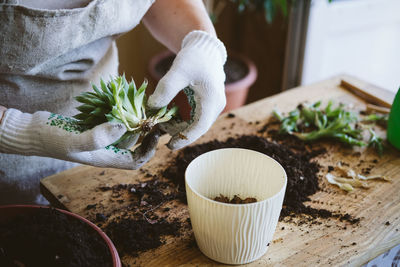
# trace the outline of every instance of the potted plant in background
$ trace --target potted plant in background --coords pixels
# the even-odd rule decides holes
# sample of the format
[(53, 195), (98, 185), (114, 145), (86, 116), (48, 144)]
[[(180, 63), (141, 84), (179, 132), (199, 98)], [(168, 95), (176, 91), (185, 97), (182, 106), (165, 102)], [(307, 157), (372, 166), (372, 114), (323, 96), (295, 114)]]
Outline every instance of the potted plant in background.
[[(229, 56), (225, 65), (224, 68), (226, 76), (225, 87), (225, 91), (227, 99), (227, 103), (223, 113), (239, 107), (245, 103), (250, 87), (255, 81), (257, 77), (257, 70), (255, 64), (248, 58), (240, 54), (228, 51)], [(169, 69), (175, 57), (175, 54), (168, 50), (155, 55), (150, 61), (149, 66), (149, 70), (150, 76), (156, 84), (164, 75)], [(191, 108), (185, 95), (182, 90), (174, 99), (173, 101), (179, 108), (179, 113), (185, 120), (189, 119), (189, 116)]]
[[(225, 87), (227, 102), (224, 112), (240, 107), (245, 103), (250, 88), (257, 78), (257, 68), (253, 61), (244, 55), (237, 52), (227, 47), (228, 53), (228, 58), (224, 68), (226, 76)], [(218, 20), (220, 15), (230, 2), (234, 3), (236, 7), (237, 13), (241, 13), (247, 10), (250, 12), (264, 12), (265, 18), (267, 23), (271, 23), (279, 9), (285, 16), (287, 13), (287, 0), (230, 0), (215, 1), (213, 0), (205, 0), (205, 5), (214, 25), (218, 24)], [(153, 56), (150, 61), (148, 66), (148, 70), (151, 78), (155, 85), (169, 69), (175, 57), (173, 53), (169, 51), (164, 51)], [(189, 116), (190, 106), (184, 93), (180, 92), (174, 101), (179, 107), (181, 116), (186, 120)]]

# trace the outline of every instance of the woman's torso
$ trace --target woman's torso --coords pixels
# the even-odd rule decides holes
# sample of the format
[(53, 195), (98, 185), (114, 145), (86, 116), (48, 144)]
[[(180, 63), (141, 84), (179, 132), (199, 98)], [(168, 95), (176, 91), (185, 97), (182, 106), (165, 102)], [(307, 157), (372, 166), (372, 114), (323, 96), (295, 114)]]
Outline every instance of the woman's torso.
[[(11, 108), (16, 108), (22, 111), (32, 113), (39, 110), (45, 110), (66, 115), (75, 115), (75, 107), (79, 104), (74, 101), (74, 97), (85, 91), (90, 90), (90, 82), (99, 82), (100, 76), (106, 79), (111, 75), (116, 75), (118, 68), (118, 56), (115, 43), (115, 39), (121, 34), (130, 30), (138, 24), (154, 0), (73, 0), (69, 1), (19, 0), (0, 0), (0, 59), (0, 105)], [(36, 187), (39, 178), (70, 167), (75, 164), (58, 160), (38, 157), (29, 157), (5, 154), (0, 154), (0, 181), (18, 183), (20, 187), (29, 188), (33, 183)], [(52, 2), (49, 6), (43, 7), (46, 2)]]

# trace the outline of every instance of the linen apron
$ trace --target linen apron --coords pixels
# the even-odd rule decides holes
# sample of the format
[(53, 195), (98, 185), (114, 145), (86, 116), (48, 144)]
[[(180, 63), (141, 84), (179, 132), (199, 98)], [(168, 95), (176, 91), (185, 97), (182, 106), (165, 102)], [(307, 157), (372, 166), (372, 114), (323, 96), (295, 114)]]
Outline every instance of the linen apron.
[[(74, 108), (79, 105), (73, 98), (82, 92), (91, 90), (91, 82), (98, 83), (101, 76), (107, 79), (112, 75), (116, 75), (118, 70), (118, 57), (115, 39), (120, 35), (134, 28), (140, 21), (155, 0), (94, 0), (82, 7), (66, 9), (38, 9), (20, 5), (17, 0), (0, 0), (0, 104), (8, 108), (14, 108), (30, 113), (41, 110), (72, 116), (78, 112)], [(4, 200), (6, 194), (10, 195), (10, 190), (14, 190), (13, 196), (23, 198), (31, 198), (39, 193), (39, 179), (77, 165), (78, 164), (44, 157), (13, 155), (0, 153), (0, 204), (11, 201)]]

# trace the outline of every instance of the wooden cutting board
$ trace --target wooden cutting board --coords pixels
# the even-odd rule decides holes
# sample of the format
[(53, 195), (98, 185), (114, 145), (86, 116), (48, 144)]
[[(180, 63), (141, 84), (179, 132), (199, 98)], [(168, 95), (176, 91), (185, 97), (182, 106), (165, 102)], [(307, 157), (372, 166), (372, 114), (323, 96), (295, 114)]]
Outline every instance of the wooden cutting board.
[[(322, 224), (308, 224), (298, 225), (294, 223), (279, 222), (273, 240), (266, 254), (260, 259), (247, 265), (252, 266), (281, 265), (285, 266), (346, 265), (359, 265), (400, 243), (400, 152), (390, 148), (381, 159), (371, 149), (353, 149), (327, 144), (328, 153), (316, 158), (321, 166), (320, 179), (321, 190), (311, 197), (310, 206), (348, 214), (361, 219), (359, 224), (354, 225), (334, 219), (317, 219)], [(133, 183), (145, 179), (146, 174), (158, 174), (178, 152), (170, 152), (165, 145), (169, 137), (164, 136), (161, 140), (155, 157), (140, 170), (130, 171), (82, 166), (42, 179), (41, 184), (42, 193), (52, 204), (69, 210), (93, 221), (96, 212), (107, 214), (112, 218), (119, 215), (122, 208), (129, 204), (129, 200), (117, 202), (113, 200), (111, 191), (100, 191), (99, 186), (110, 186), (123, 183)], [(232, 118), (222, 115), (207, 134), (195, 143), (201, 143), (213, 139), (224, 140), (231, 136), (256, 133), (270, 117), (272, 109), (276, 107), (283, 112), (292, 110), (301, 102), (333, 99), (337, 102), (352, 103), (356, 109), (363, 109), (365, 105), (363, 101), (339, 86), (342, 75), (316, 84), (293, 89), (248, 105), (233, 112), (236, 116)], [(205, 257), (193, 244), (193, 236), (190, 229), (184, 229), (184, 234), (178, 238), (167, 237), (164, 245), (156, 249), (142, 253), (138, 257), (126, 256), (121, 259), (128, 266), (161, 266), (196, 265), (218, 266), (222, 265)], [(323, 177), (327, 171), (327, 166), (334, 165), (340, 161), (348, 162), (353, 170), (360, 171), (364, 168), (371, 168), (371, 174), (380, 174), (391, 178), (392, 182), (370, 181), (370, 189), (358, 189), (348, 194), (327, 183)], [(188, 218), (187, 206), (176, 203), (169, 212), (169, 217)], [(87, 205), (101, 203), (94, 209), (86, 210)], [(360, 86), (369, 84), (351, 77)], [(387, 92), (377, 89), (376, 94)]]

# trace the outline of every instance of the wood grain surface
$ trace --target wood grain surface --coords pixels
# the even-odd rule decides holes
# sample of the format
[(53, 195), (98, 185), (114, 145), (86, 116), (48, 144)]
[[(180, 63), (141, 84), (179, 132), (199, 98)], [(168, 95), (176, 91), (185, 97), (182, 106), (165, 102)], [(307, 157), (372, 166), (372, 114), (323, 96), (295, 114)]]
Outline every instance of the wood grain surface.
[[(298, 224), (291, 222), (279, 222), (273, 240), (266, 254), (260, 259), (247, 266), (358, 266), (375, 257), (386, 250), (400, 243), (400, 152), (389, 148), (381, 158), (370, 148), (350, 148), (330, 142), (324, 145), (329, 152), (318, 157), (317, 161), (321, 165), (320, 178), (321, 191), (312, 196), (309, 205), (316, 208), (323, 208), (336, 212), (347, 213), (362, 220), (354, 225), (334, 219), (318, 219), (318, 223)], [(114, 201), (111, 191), (100, 191), (99, 186), (110, 186), (123, 183), (133, 183), (144, 180), (147, 174), (159, 174), (179, 152), (170, 152), (165, 145), (169, 137), (164, 135), (161, 140), (155, 157), (140, 170), (132, 171), (81, 166), (43, 179), (41, 183), (41, 191), (51, 203), (93, 220), (97, 211), (109, 215), (109, 219), (119, 215), (125, 206), (129, 205), (129, 196), (122, 194), (119, 198), (127, 201)], [(301, 102), (333, 99), (337, 102), (351, 103), (355, 110), (365, 109), (365, 103), (360, 99), (339, 86), (342, 75), (322, 82), (308, 86), (296, 88), (259, 101), (236, 110), (234, 118), (228, 118), (226, 114), (221, 115), (210, 131), (195, 143), (201, 143), (213, 139), (224, 140), (231, 136), (246, 134), (255, 134), (270, 118), (273, 107), (283, 112), (291, 110)], [(125, 256), (121, 260), (128, 266), (219, 266), (222, 265), (205, 257), (195, 246), (191, 228), (182, 229), (182, 236), (175, 238), (167, 236), (164, 245), (156, 249), (141, 253), (137, 257)], [(348, 163), (355, 171), (360, 172), (365, 168), (371, 168), (371, 174), (390, 176), (391, 182), (370, 181), (370, 189), (357, 189), (349, 193), (343, 192), (335, 186), (328, 184), (324, 178), (328, 166), (335, 165), (340, 161)], [(175, 202), (168, 204), (172, 208), (168, 213), (169, 217), (185, 220), (189, 217), (186, 205)], [(97, 203), (96, 209), (86, 210), (87, 205)], [(302, 221), (302, 215), (297, 219)], [(376, 87), (376, 94), (380, 93)]]

